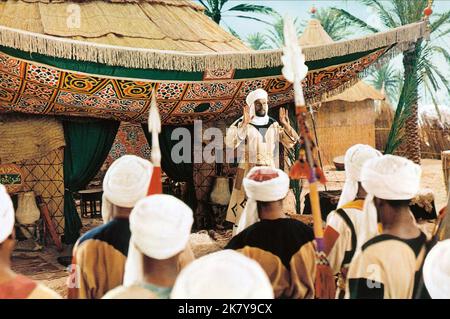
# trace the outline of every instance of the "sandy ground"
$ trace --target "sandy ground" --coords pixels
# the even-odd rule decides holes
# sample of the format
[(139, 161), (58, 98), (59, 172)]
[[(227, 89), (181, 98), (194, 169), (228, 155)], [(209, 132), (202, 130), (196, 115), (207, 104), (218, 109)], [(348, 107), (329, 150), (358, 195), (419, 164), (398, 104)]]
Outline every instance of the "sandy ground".
[[(66, 282), (67, 278), (67, 270), (57, 262), (57, 257), (70, 254), (70, 247), (66, 247), (66, 251), (62, 253), (57, 252), (54, 248), (49, 247), (40, 252), (15, 252), (13, 258), (13, 267), (16, 271), (39, 281), (60, 293), (63, 298), (67, 296)], [(447, 204), (446, 193), (444, 186), (442, 168), (440, 160), (423, 159), (422, 164), (423, 173), (422, 180), (422, 189), (432, 189), (435, 199), (436, 210), (438, 211)], [(230, 237), (230, 231), (222, 231), (218, 232), (210, 231), (203, 231), (191, 235), (191, 246), (197, 258), (208, 253), (222, 249), (226, 245), (227, 241)], [(328, 181), (327, 190), (341, 189), (345, 178), (345, 173), (341, 171), (336, 171), (332, 166), (325, 169)], [(83, 219), (82, 233), (102, 223), (100, 219)], [(307, 193), (307, 187), (305, 187), (303, 194)]]

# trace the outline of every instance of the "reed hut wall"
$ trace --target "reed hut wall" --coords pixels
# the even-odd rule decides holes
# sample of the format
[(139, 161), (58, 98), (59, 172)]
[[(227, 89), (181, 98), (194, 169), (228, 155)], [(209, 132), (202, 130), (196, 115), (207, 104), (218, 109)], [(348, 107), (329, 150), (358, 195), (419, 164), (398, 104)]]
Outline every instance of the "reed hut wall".
[[(425, 113), (420, 115), (420, 126), (421, 152), (422, 158), (437, 159), (441, 159), (441, 152), (450, 149), (450, 124), (445, 120), (440, 120), (435, 116), (431, 116)], [(393, 120), (394, 116), (394, 110), (389, 104), (382, 102), (380, 107), (377, 111), (375, 134), (376, 136), (376, 148), (381, 151), (384, 151)], [(398, 155), (405, 155), (405, 145), (401, 145), (394, 153)]]
[(365, 99), (367, 100), (356, 102), (348, 102), (339, 100), (323, 103), (319, 110), (315, 113), (316, 129), (318, 140), (319, 149), (321, 153), (322, 161), (324, 165), (333, 165), (333, 159), (338, 156), (344, 155), (347, 149), (355, 144), (367, 144), (375, 147), (375, 122), (376, 114), (373, 100)]

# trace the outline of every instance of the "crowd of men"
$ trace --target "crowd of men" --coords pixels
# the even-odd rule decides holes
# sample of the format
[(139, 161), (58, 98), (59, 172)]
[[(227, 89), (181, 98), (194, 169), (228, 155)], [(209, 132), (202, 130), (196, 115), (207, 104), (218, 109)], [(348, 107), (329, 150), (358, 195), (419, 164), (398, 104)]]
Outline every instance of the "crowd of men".
[[(284, 171), (269, 166), (254, 166), (242, 181), (249, 202), (255, 202), (253, 211), (246, 212), (246, 227), (232, 238), (224, 250), (195, 259), (189, 241), (194, 214), (187, 205), (175, 197), (165, 194), (146, 196), (151, 177), (152, 165), (149, 161), (128, 154), (115, 161), (105, 176), (104, 185), (103, 225), (88, 232), (78, 240), (73, 252), (73, 262), (76, 266), (76, 279), (69, 288), (69, 298), (109, 299), (126, 298), (297, 298), (315, 298), (315, 284), (317, 271), (314, 236), (312, 229), (298, 220), (290, 218), (283, 211), (283, 200), (289, 190), (289, 178)], [(338, 209), (328, 214), (325, 232), (326, 252), (337, 283), (336, 298), (450, 298), (450, 240), (441, 241), (430, 250), (425, 235), (418, 226), (408, 206), (419, 190), (421, 167), (402, 157), (381, 154), (368, 145), (355, 145), (348, 150), (345, 157), (346, 180)], [(42, 285), (11, 270), (11, 257), (15, 243), (13, 204), (4, 186), (0, 185), (0, 298), (59, 298), (58, 294)]]
[[(277, 298), (308, 299), (321, 297), (316, 289), (321, 278), (315, 236), (310, 226), (287, 216), (283, 201), (288, 196), (290, 180), (285, 172), (277, 168), (274, 153), (280, 143), (289, 150), (301, 139), (290, 124), (287, 111), (280, 109), (280, 123), (268, 116), (268, 96), (266, 90), (256, 89), (248, 94), (243, 116), (231, 125), (225, 139), (227, 146), (233, 148), (245, 145), (245, 155), (239, 164), (226, 219), (233, 223), (233, 236), (224, 250), (195, 259), (189, 240), (194, 218), (191, 208), (175, 197), (161, 194), (147, 196), (153, 170), (152, 162), (132, 155), (126, 155), (118, 159), (110, 166), (103, 180), (102, 225), (87, 232), (78, 240), (73, 250), (73, 258), (68, 286), (68, 297), (72, 299), (91, 299), (244, 298)], [(383, 154), (367, 145), (356, 144), (347, 150), (345, 157), (346, 179), (337, 209), (328, 214), (323, 241), (331, 275), (335, 275), (336, 287), (335, 298), (450, 298), (450, 240), (441, 241), (433, 247), (417, 224), (409, 208), (410, 201), (418, 194), (422, 168), (405, 158)], [(0, 185), (0, 298), (58, 298), (57, 293), (11, 270), (11, 256), (15, 246), (14, 217), (13, 204), (4, 186)]]

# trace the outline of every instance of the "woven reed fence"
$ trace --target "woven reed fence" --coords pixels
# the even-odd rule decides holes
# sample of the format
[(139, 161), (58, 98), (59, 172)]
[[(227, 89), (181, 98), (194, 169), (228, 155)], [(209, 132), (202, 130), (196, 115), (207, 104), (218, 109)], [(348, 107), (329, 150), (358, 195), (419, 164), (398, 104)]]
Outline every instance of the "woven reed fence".
[[(437, 159), (441, 159), (441, 152), (450, 149), (450, 122), (447, 118), (445, 110), (440, 120), (437, 116), (429, 113), (421, 113), (420, 120), (420, 128), (421, 148), (422, 158)], [(377, 117), (375, 123), (375, 130), (376, 148), (383, 151), (387, 142), (390, 129), (394, 116), (394, 111), (390, 105), (383, 102), (377, 112)], [(395, 153), (399, 155), (404, 155), (404, 149), (401, 145)]]

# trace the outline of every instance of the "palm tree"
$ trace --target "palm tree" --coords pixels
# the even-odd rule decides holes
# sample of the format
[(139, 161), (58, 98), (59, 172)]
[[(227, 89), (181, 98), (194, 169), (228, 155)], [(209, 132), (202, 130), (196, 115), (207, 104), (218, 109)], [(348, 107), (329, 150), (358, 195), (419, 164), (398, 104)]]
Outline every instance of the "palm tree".
[[(279, 13), (275, 12), (274, 15), (275, 19), (273, 23), (271, 23), (271, 27), (268, 31), (267, 37), (272, 43), (272, 48), (279, 48), (284, 46), (284, 19)], [(301, 27), (299, 24), (298, 18), (294, 18), (294, 24), (296, 27), (297, 33), (300, 34)]]
[[(225, 13), (229, 12), (246, 13), (269, 14), (275, 13), (273, 9), (269, 7), (261, 5), (249, 4), (242, 3), (231, 7), (232, 8), (225, 9), (226, 5), (231, 0), (198, 0), (205, 8), (205, 14), (219, 25)], [(233, 15), (236, 17), (255, 20), (260, 22), (267, 23), (263, 20), (250, 16), (249, 15), (237, 15)]]
[(334, 41), (338, 41), (348, 37), (351, 33), (349, 29), (350, 23), (346, 19), (342, 19), (339, 14), (335, 11), (328, 8), (322, 8), (315, 11), (317, 12), (313, 14), (313, 18), (319, 20), (322, 26), (327, 33)]
[[(401, 119), (397, 111), (391, 133), (394, 133), (394, 126), (398, 126), (395, 132), (401, 135), (400, 141), (405, 144), (406, 156), (419, 164), (421, 158), (419, 133), (418, 112), (419, 87), (426, 90), (430, 89), (435, 90), (443, 87), (450, 92), (449, 82), (439, 68), (433, 62), (432, 55), (439, 54), (450, 62), (449, 56), (445, 49), (433, 44), (433, 41), (427, 42), (420, 40), (403, 53), (404, 83), (399, 103), (403, 103), (401, 114), (408, 114), (407, 119)], [(363, 4), (373, 9), (377, 14), (381, 22), (388, 28), (393, 28), (412, 23), (421, 21), (423, 17), (423, 11), (428, 5), (428, 0), (387, 0), (382, 2), (378, 0), (358, 0)], [(381, 31), (342, 9), (332, 8), (340, 17), (353, 25), (369, 32), (378, 32)], [(440, 14), (435, 14), (436, 18), (430, 24), (430, 31), (439, 38), (450, 32), (448, 29), (443, 31), (439, 29), (450, 22), (450, 11)], [(404, 125), (404, 130), (399, 127)], [(407, 95), (406, 90), (410, 91)]]
[(248, 36), (246, 42), (252, 49), (257, 50), (263, 50), (270, 49), (270, 47), (267, 43), (267, 39), (265, 35), (259, 32), (255, 33)]
[(399, 92), (402, 86), (402, 79), (401, 72), (397, 69), (395, 69), (391, 63), (387, 63), (378, 68), (373, 68), (366, 79), (368, 83), (378, 90), (383, 91), (391, 104), (394, 104), (398, 98)]

